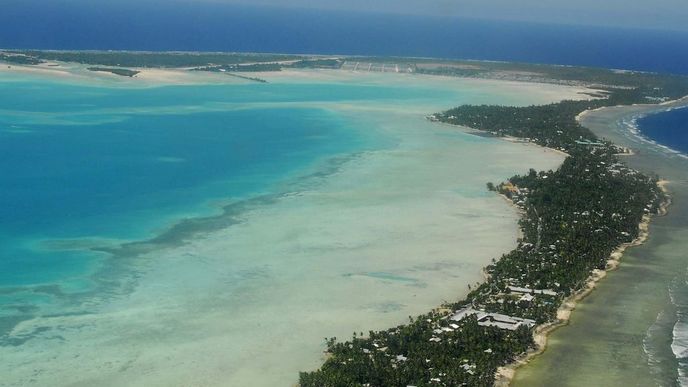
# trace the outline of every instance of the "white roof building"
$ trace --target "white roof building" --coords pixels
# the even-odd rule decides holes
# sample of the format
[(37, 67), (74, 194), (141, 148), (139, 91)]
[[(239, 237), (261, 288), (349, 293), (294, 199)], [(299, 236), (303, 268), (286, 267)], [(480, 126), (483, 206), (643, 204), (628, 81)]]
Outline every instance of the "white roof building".
[(507, 288), (511, 291), (517, 293), (532, 294), (536, 294), (553, 296), (557, 296), (559, 294), (558, 293), (552, 290), (546, 289), (532, 289), (524, 287), (508, 286)]
[(494, 326), (501, 329), (511, 330), (515, 330), (522, 326), (531, 327), (535, 325), (535, 321), (530, 319), (526, 319), (495, 313), (489, 313), (468, 307), (458, 311), (452, 316), (450, 320), (459, 321), (471, 315), (475, 315), (478, 321), (478, 325), (485, 326)]

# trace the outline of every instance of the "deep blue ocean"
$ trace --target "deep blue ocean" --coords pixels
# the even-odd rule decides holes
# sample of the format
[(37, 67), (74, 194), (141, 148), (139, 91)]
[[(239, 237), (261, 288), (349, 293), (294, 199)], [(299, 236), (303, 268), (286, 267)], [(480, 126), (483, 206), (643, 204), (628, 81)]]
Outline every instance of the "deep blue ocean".
[(655, 114), (638, 119), (637, 123), (638, 127), (642, 134), (656, 141), (661, 144), (687, 155), (688, 155), (688, 108), (681, 108)]
[(532, 23), (476, 20), (444, 17), (409, 16), (335, 11), (298, 10), (205, 3), (186, 4), (179, 2), (113, 2), (4, 0), (0, 14), (0, 47), (49, 49), (229, 51), (415, 56), (512, 61), (587, 66), (688, 74), (688, 33), (662, 31), (538, 24)]

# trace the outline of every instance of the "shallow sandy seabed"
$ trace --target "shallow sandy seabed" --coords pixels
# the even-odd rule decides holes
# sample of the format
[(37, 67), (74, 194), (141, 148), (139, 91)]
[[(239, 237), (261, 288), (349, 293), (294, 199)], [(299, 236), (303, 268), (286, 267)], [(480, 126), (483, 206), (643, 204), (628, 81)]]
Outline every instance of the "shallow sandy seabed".
[[(450, 127), (427, 122), (422, 116), (453, 105), (449, 100), (427, 112), (430, 106), (356, 106), (336, 103), (327, 106), (399, 142), (394, 148), (357, 154), (332, 174), (309, 179), (308, 184), (270, 205), (258, 206), (240, 215), (240, 224), (204, 235), (183, 246), (150, 253), (136, 261), (137, 286), (130, 294), (100, 305), (94, 299), (96, 314), (37, 318), (18, 325), (12, 335), (35, 334), (35, 338), (20, 346), (0, 348), (0, 371), (5, 385), (113, 385), (179, 386), (201, 385), (264, 386), (291, 385), (297, 381), (298, 371), (316, 369), (322, 360), (324, 337), (348, 338), (354, 332), (391, 327), (447, 301), (459, 299), (467, 293), (467, 285), (481, 280), (480, 268), (514, 247), (517, 236), (517, 214), (503, 200), (484, 191), (486, 181), (498, 181), (531, 168), (554, 169), (564, 160), (561, 154), (532, 145), (475, 137)], [(458, 87), (484, 88), (485, 98), (506, 99), (526, 104), (582, 97), (579, 88), (507, 82), (451, 79)], [(272, 82), (351, 82), (411, 82), (424, 86), (446, 87), (447, 79), (399, 74), (359, 74), (331, 71), (299, 71), (263, 75)], [(160, 70), (156, 79), (177, 79), (174, 71)], [(136, 78), (116, 82), (137, 82)]]

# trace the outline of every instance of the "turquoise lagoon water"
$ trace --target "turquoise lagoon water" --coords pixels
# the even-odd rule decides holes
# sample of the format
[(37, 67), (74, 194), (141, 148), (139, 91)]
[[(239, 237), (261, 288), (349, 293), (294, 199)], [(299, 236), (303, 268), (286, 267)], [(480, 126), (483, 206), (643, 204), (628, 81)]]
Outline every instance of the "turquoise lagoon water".
[(192, 85), (145, 88), (76, 83), (4, 74), (0, 94), (0, 238), (0, 333), (12, 327), (17, 321), (42, 313), (61, 313), (73, 300), (65, 295), (87, 295), (99, 289), (93, 275), (101, 275), (109, 255), (99, 250), (138, 240), (147, 240), (169, 230), (179, 219), (220, 214), (223, 205), (260, 195), (279, 193), (282, 181), (333, 156), (389, 147), (389, 140), (361, 128), (362, 123), (324, 108), (307, 106), (311, 102), (352, 102), (452, 98), (457, 93), (446, 90), (355, 84), (324, 84), (312, 83)]
[(485, 191), (485, 181), (496, 181), (531, 168), (550, 169), (562, 161), (561, 155), (525, 145), (474, 136), (426, 121), (423, 116), (461, 103), (531, 104), (576, 97), (576, 89), (415, 77), (387, 74), (305, 73), (273, 77), (267, 85), (229, 80), (216, 84), (145, 87), (136, 80), (80, 80), (0, 73), (0, 356), (0, 373), (7, 385), (101, 385), (292, 385), (301, 370), (313, 369), (321, 362), (322, 338), (391, 326), (465, 292), (466, 284), (480, 280), (480, 267), (512, 247), (517, 236), (516, 217), (501, 200)]
[(2, 300), (0, 316), (11, 319), (3, 325), (6, 329), (24, 311), (36, 311), (36, 305), (27, 296), (41, 304), (65, 292), (83, 292), (91, 290), (90, 275), (99, 269), (105, 255), (83, 248), (153, 237), (181, 217), (208, 215), (219, 212), (223, 201), (244, 199), (252, 195), (274, 191), (277, 182), (325, 157), (384, 146), (384, 141), (354, 127), (340, 116), (326, 109), (261, 107), (262, 102), (381, 98), (392, 94), (394, 98), (417, 97), (422, 90), (396, 90), (374, 87), (341, 85), (325, 95), (318, 85), (268, 85), (238, 84), (218, 86), (172, 86), (152, 88), (128, 88), (86, 85), (31, 79), (0, 79), (3, 84), (0, 90), (0, 225), (0, 293)]

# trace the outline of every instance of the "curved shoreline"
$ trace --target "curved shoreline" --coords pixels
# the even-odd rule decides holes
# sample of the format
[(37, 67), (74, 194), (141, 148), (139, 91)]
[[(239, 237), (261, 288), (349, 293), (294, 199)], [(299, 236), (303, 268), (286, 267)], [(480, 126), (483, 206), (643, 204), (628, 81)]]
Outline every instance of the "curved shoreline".
[(639, 246), (645, 243), (649, 236), (649, 227), (653, 218), (657, 216), (665, 216), (671, 203), (671, 198), (666, 187), (668, 180), (659, 180), (658, 185), (666, 196), (666, 200), (661, 205), (658, 215), (645, 215), (639, 226), (639, 236), (630, 242), (622, 244), (610, 254), (605, 270), (594, 270), (583, 288), (563, 300), (562, 304), (557, 310), (557, 320), (539, 326), (534, 330), (533, 337), (536, 344), (536, 348), (528, 352), (508, 365), (498, 368), (495, 383), (495, 387), (509, 387), (518, 368), (529, 363), (532, 359), (544, 353), (547, 348), (548, 335), (558, 329), (569, 324), (571, 314), (576, 308), (579, 302), (583, 301), (596, 287), (597, 283), (606, 277), (607, 273), (618, 269), (625, 251), (629, 248)]
[[(518, 369), (527, 364), (534, 358), (544, 353), (547, 348), (548, 336), (556, 330), (569, 324), (571, 314), (576, 308), (578, 304), (595, 290), (597, 283), (606, 277), (607, 273), (618, 269), (623, 255), (628, 248), (640, 246), (646, 242), (649, 236), (649, 227), (655, 216), (666, 216), (672, 203), (672, 196), (667, 186), (671, 181), (663, 179), (657, 182), (665, 197), (660, 207), (658, 215), (645, 215), (638, 226), (640, 231), (639, 236), (631, 242), (622, 244), (611, 253), (605, 270), (594, 270), (588, 279), (584, 288), (564, 299), (561, 305), (557, 310), (557, 320), (536, 327), (533, 334), (533, 338), (536, 344), (536, 348), (524, 354), (508, 365), (498, 368), (495, 381), (495, 387), (507, 387), (511, 385)], [(603, 107), (583, 111), (576, 116), (576, 121), (579, 122), (590, 113), (597, 111), (603, 111), (607, 109), (623, 107), (645, 109), (643, 116), (659, 113), (668, 107), (675, 108), (688, 107), (688, 95), (681, 98), (656, 104), (636, 104), (628, 106), (621, 105), (610, 107)], [(631, 156), (636, 154), (632, 149), (627, 148), (628, 153), (622, 155)]]
[[(511, 331), (521, 318), (529, 329), (520, 331), (516, 337), (502, 337), (495, 333), (495, 337), (473, 343), (461, 329), (461, 325), (446, 323), (447, 316), (435, 311), (411, 320), (409, 324), (378, 332), (371, 332), (369, 337), (327, 345), (333, 357), (319, 370), (301, 375), (302, 385), (312, 386), (327, 385), (330, 378), (345, 375), (363, 383), (370, 379), (351, 364), (366, 363), (370, 367), (384, 367), (390, 383), (400, 378), (408, 383), (425, 379), (420, 370), (412, 377), (399, 375), (397, 359), (420, 353), (425, 355), (425, 363), (450, 361), (452, 368), (472, 368), (466, 372), (455, 375), (446, 372), (438, 375), (454, 384), (469, 381), (480, 385), (507, 384), (512, 376), (503, 365), (516, 368), (518, 361), (545, 349), (546, 334), (568, 319), (577, 302), (588, 294), (595, 283), (616, 266), (626, 248), (646, 242), (652, 213), (666, 212), (665, 195), (652, 173), (646, 174), (619, 163), (619, 148), (578, 124), (575, 117), (582, 111), (602, 106), (618, 106), (629, 100), (641, 100), (642, 96), (615, 96), (613, 101), (565, 102), (541, 107), (474, 106), (464, 105), (427, 117), (432, 120), (455, 125), (459, 130), (470, 126), (479, 136), (483, 131), (494, 137), (513, 135), (546, 148), (558, 147), (571, 155), (560, 168), (548, 172), (531, 170), (527, 176), (516, 176), (499, 185), (497, 191), (516, 194), (512, 200), (528, 210), (520, 224), (528, 238), (520, 242), (523, 246), (504, 256), (485, 271), (490, 276), (464, 300), (456, 302), (451, 320), (460, 321), (476, 310), (478, 321), (469, 319), (463, 327), (491, 326)], [(532, 303), (533, 297), (517, 299), (508, 295), (514, 286), (520, 289), (543, 289), (541, 294), (554, 295), (557, 299)], [(493, 345), (512, 339), (513, 346), (490, 356), (492, 360), (484, 360), (481, 352), (492, 353)], [(580, 178), (593, 183), (577, 200), (568, 199), (579, 187)], [(578, 216), (589, 217), (593, 211), (604, 220), (585, 219), (580, 226), (566, 227), (567, 222), (578, 224)], [(570, 132), (559, 137), (545, 127), (555, 125)], [(380, 358), (373, 355), (375, 348), (395, 348)], [(413, 364), (405, 367), (438, 372), (435, 367)], [(513, 116), (514, 124), (504, 127), (505, 116)], [(446, 342), (458, 346), (443, 348), (438, 353), (437, 346), (447, 346), (443, 332), (447, 332)], [(610, 235), (596, 235), (604, 226), (610, 229)], [(576, 246), (580, 238), (590, 238), (591, 242)], [(505, 381), (494, 381), (502, 373), (507, 373)], [(623, 219), (618, 226), (611, 221), (615, 216)], [(547, 270), (548, 262), (552, 266), (565, 265), (552, 271)], [(541, 233), (541, 224), (553, 230)], [(540, 277), (529, 277), (529, 270), (533, 270)], [(448, 351), (457, 356), (445, 361)], [(530, 125), (533, 118), (543, 126)], [(529, 203), (531, 189), (535, 200)], [(533, 342), (533, 327), (538, 344)], [(452, 334), (458, 328), (462, 333)], [(582, 256), (578, 261), (574, 253)]]

